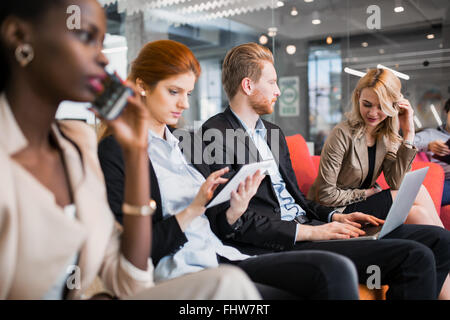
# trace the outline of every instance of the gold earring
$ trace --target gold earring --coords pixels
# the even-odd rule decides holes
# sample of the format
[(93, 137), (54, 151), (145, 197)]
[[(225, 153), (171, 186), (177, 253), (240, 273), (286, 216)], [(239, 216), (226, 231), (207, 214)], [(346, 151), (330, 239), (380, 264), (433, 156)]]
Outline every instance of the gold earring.
[(15, 55), (16, 59), (18, 62), (22, 67), (26, 67), (34, 58), (34, 51), (31, 45), (27, 44), (22, 44), (17, 47), (15, 51)]

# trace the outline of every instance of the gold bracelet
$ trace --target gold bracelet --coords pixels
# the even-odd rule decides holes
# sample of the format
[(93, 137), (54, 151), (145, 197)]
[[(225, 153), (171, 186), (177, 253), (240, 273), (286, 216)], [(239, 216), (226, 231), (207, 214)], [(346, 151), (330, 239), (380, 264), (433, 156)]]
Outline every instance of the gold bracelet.
[(128, 215), (143, 216), (147, 216), (152, 215), (155, 211), (157, 206), (155, 201), (151, 199), (148, 205), (140, 206), (136, 206), (125, 203), (123, 203), (122, 207), (122, 211), (123, 213)]

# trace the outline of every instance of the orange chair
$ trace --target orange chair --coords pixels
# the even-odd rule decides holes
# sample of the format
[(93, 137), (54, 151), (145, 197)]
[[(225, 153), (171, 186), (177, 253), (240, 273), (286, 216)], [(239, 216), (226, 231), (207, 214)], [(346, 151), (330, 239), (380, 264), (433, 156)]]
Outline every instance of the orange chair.
[[(436, 195), (431, 194), (431, 192), (426, 183), (424, 183), (427, 187), (427, 188), (431, 195), (440, 215), (440, 218), (443, 223), (444, 227), (448, 230), (450, 230), (450, 205), (448, 205), (440, 207), (440, 199), (438, 202), (438, 200), (439, 193), (434, 194)], [(426, 153), (424, 152), (419, 152), (416, 158), (417, 162), (422, 161), (426, 163), (427, 164), (431, 164), (434, 166), (438, 164), (431, 163)], [(430, 178), (428, 174), (426, 180)], [(434, 181), (439, 181), (437, 180), (431, 180)], [(444, 174), (444, 178), (445, 180), (445, 176)]]
[[(286, 137), (286, 141), (288, 145), (292, 164), (300, 190), (306, 195), (307, 194), (317, 175), (320, 161), (320, 156), (311, 156), (305, 140), (300, 134)], [(444, 179), (444, 171), (439, 165), (434, 163), (415, 160), (412, 165), (412, 170), (422, 168), (426, 166), (430, 167), (423, 184), (429, 192), (439, 213), (441, 210), (441, 203)], [(380, 289), (370, 290), (364, 285), (360, 285), (360, 300), (378, 300), (385, 299), (388, 286), (383, 286)], [(449, 220), (444, 220), (441, 212), (441, 217), (446, 228), (450, 230), (450, 205), (443, 208), (448, 211), (445, 217)], [(388, 187), (383, 174), (376, 180), (384, 190)]]

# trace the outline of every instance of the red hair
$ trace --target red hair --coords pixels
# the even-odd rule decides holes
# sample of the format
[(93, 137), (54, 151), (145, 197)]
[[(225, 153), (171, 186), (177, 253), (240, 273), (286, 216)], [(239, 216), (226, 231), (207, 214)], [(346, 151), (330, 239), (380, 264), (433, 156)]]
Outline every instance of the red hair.
[[(131, 71), (127, 79), (135, 83), (138, 78), (142, 80), (150, 89), (154, 89), (159, 82), (168, 78), (189, 72), (193, 72), (197, 80), (201, 73), (201, 68), (199, 63), (190, 49), (183, 44), (172, 40), (158, 40), (146, 44), (141, 50), (137, 58), (131, 63)], [(97, 131), (99, 141), (112, 133), (110, 129), (102, 122), (101, 126)]]
[(158, 40), (146, 44), (141, 50), (138, 56), (133, 62), (131, 66), (131, 71), (128, 78), (135, 83), (137, 78), (139, 78), (152, 89), (156, 86), (158, 82), (173, 76), (179, 75), (192, 71), (197, 80), (201, 73), (201, 68), (199, 63), (190, 49), (185, 45), (175, 41), (169, 40)]

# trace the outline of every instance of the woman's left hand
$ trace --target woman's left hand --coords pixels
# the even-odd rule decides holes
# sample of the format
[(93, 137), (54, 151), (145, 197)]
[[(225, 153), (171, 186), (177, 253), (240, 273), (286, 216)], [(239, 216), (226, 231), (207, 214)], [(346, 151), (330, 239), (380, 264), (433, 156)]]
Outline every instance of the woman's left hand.
[(414, 125), (414, 111), (410, 104), (410, 103), (407, 99), (403, 99), (396, 103), (399, 109), (399, 124), (404, 136), (408, 134), (413, 133), (415, 132)]
[(247, 209), (249, 203), (251, 199), (256, 193), (262, 180), (264, 179), (265, 175), (261, 173), (258, 169), (253, 176), (248, 176), (245, 181), (240, 183), (237, 190), (236, 190), (231, 193), (230, 208), (226, 211), (227, 220), (230, 225), (234, 223)]

